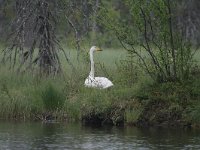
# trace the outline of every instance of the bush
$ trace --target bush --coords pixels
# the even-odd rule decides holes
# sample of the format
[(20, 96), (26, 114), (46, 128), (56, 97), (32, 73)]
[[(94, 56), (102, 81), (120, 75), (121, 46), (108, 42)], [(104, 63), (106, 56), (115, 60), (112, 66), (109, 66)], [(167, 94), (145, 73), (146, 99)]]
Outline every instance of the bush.
[(193, 64), (193, 55), (191, 43), (190, 45), (188, 41), (183, 40), (185, 37), (177, 30), (176, 17), (172, 10), (176, 9), (177, 5), (175, 2), (171, 2), (163, 0), (151, 0), (147, 1), (139, 0), (126, 0), (125, 4), (128, 12), (126, 17), (130, 19), (122, 20), (112, 16), (112, 11), (102, 8), (100, 18), (103, 25), (114, 32), (123, 47), (136, 58), (135, 63), (139, 64), (140, 67), (144, 69), (149, 76), (156, 81), (161, 82), (175, 82), (187, 79), (189, 78)]

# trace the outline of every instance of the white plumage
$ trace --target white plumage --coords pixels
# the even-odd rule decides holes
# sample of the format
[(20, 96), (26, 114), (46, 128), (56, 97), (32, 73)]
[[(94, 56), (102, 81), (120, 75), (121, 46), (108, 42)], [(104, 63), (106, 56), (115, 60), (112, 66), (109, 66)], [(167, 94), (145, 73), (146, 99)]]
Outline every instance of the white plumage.
[(85, 81), (85, 86), (90, 87), (98, 88), (103, 89), (113, 86), (113, 83), (108, 79), (104, 77), (96, 77), (92, 78), (89, 76)]
[(113, 83), (108, 79), (104, 77), (94, 77), (94, 68), (93, 53), (96, 51), (102, 51), (101, 49), (95, 46), (92, 46), (90, 50), (90, 54), (91, 68), (89, 76), (86, 78), (85, 82), (85, 86), (88, 87), (94, 88), (105, 89), (110, 87), (113, 86)]

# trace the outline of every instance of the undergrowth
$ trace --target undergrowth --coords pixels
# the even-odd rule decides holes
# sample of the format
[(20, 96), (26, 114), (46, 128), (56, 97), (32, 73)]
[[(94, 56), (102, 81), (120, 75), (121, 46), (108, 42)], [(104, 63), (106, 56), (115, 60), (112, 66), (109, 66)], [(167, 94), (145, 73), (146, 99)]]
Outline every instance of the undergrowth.
[(114, 83), (114, 87), (104, 90), (94, 89), (84, 87), (84, 81), (88, 74), (86, 68), (81, 66), (76, 67), (78, 71), (68, 73), (66, 72), (62, 76), (60, 75), (52, 77), (42, 77), (27, 72), (22, 74), (16, 73), (2, 68), (0, 75), (0, 118), (4, 119), (31, 120), (50, 120), (54, 119), (58, 120), (77, 121), (82, 121), (85, 123), (105, 124), (120, 125), (124, 123), (138, 125), (152, 125), (157, 124), (161, 125), (168, 124), (178, 124), (182, 123), (184, 125), (189, 123), (194, 124), (200, 123), (200, 105), (199, 101), (200, 97), (200, 82), (198, 68), (193, 71), (194, 75), (187, 81), (159, 83), (152, 80), (150, 77), (131, 61), (120, 61), (120, 63), (116, 63), (116, 68), (111, 68), (97, 64), (97, 73), (107, 77)]

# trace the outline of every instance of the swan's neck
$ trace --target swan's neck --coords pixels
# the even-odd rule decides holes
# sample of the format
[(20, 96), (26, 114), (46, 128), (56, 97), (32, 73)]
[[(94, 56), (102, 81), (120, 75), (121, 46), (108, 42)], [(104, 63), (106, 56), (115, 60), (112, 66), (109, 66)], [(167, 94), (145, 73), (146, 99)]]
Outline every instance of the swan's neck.
[(94, 64), (93, 55), (93, 51), (90, 51), (90, 56), (91, 68), (89, 76), (92, 76), (90, 77), (94, 78)]

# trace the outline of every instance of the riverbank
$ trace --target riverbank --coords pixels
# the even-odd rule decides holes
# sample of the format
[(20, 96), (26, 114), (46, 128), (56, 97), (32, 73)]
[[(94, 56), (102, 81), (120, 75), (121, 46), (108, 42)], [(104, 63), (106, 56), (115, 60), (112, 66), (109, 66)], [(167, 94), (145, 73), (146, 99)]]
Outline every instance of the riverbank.
[(61, 77), (49, 77), (39, 78), (36, 76), (27, 75), (7, 74), (2, 75), (0, 80), (1, 84), (0, 101), (0, 118), (10, 120), (33, 120), (50, 121), (54, 120), (76, 122), (74, 121), (83, 122), (84, 124), (107, 125), (106, 124), (119, 126), (124, 125), (149, 126), (170, 126), (195, 127), (199, 126), (200, 119), (199, 115), (200, 109), (200, 105), (199, 101), (200, 97), (200, 79), (196, 78), (187, 83), (169, 83), (157, 84), (146, 78), (139, 81), (135, 81), (134, 86), (125, 86), (117, 85), (115, 79), (115, 86), (109, 89), (105, 90), (92, 89), (83, 87), (83, 78), (77, 82), (70, 80), (64, 83)]
[[(179, 127), (186, 128), (199, 127), (200, 120), (199, 115), (200, 107), (199, 103), (200, 95), (200, 80), (198, 79), (185, 84), (179, 83), (173, 83), (153, 84), (146, 87), (141, 87), (136, 91), (134, 88), (130, 89), (124, 89), (123, 93), (122, 90), (115, 92), (119, 94), (118, 96), (112, 93), (113, 94), (106, 93), (111, 96), (112, 95), (117, 96), (112, 100), (112, 104), (103, 109), (101, 105), (96, 106), (96, 108), (89, 108), (95, 105), (85, 107), (86, 111), (83, 112), (88, 112), (88, 108), (90, 113), (86, 113), (83, 118), (89, 123), (93, 123), (98, 117), (102, 124), (110, 123), (116, 125), (132, 125), (140, 127), (154, 126), (173, 127)], [(98, 108), (100, 111), (98, 112)]]
[[(125, 55), (119, 52), (109, 51), (110, 52), (102, 53), (97, 60), (101, 62), (96, 64), (96, 70), (98, 75), (107, 77), (115, 84), (112, 88), (104, 90), (94, 89), (84, 87), (84, 79), (88, 76), (89, 64), (86, 62), (76, 63), (76, 71), (73, 71), (67, 68), (62, 74), (55, 76), (41, 76), (33, 72), (18, 73), (11, 71), (1, 66), (0, 79), (0, 118), (10, 120), (34, 120), (49, 121), (54, 120), (75, 122), (77, 121), (86, 124), (106, 125), (105, 124), (120, 126), (123, 125), (148, 126), (167, 126), (198, 127), (200, 123), (200, 78), (199, 80), (200, 73), (198, 68), (194, 68), (189, 81), (181, 81), (177, 83), (157, 83), (153, 81), (149, 77), (130, 61), (121, 61)], [(112, 55), (112, 60), (107, 58)], [(107, 61), (106, 65), (101, 64)]]

